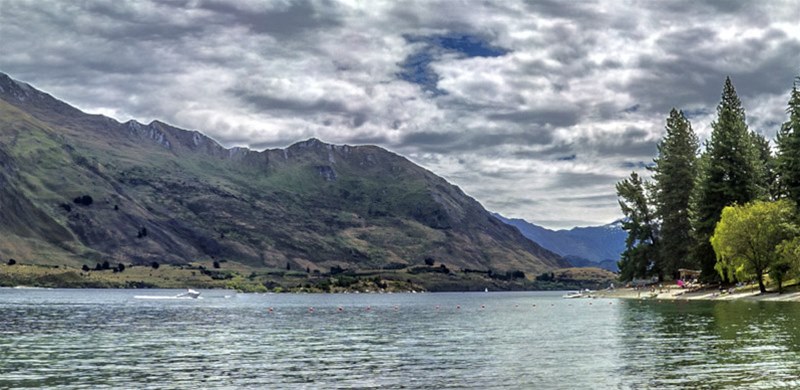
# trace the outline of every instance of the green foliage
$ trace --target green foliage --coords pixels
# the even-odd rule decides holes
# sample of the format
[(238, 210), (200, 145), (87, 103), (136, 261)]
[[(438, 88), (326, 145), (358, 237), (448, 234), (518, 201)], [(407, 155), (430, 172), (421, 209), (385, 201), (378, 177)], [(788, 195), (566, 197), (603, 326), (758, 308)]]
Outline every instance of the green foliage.
[(785, 194), (797, 204), (800, 204), (800, 91), (798, 91), (798, 83), (800, 83), (800, 77), (796, 78), (791, 92), (787, 110), (790, 119), (782, 125), (777, 137), (777, 173), (781, 192)]
[[(725, 207), (710, 242), (715, 251), (717, 259), (715, 268), (720, 274), (731, 279), (756, 278), (762, 293), (766, 291), (763, 279), (764, 274), (779, 264), (779, 244), (788, 239), (796, 232), (796, 228), (792, 223), (794, 212), (794, 206), (790, 201), (782, 200), (773, 202), (757, 201), (740, 206), (738, 205)], [(783, 266), (778, 266), (777, 275), (784, 275)]]
[(626, 239), (626, 249), (622, 254), (619, 265), (622, 280), (632, 280), (633, 278), (649, 276), (655, 273), (663, 279), (662, 269), (659, 265), (657, 230), (657, 220), (646, 190), (646, 184), (636, 172), (632, 172), (630, 177), (616, 184), (616, 188), (620, 206), (625, 217), (621, 227), (629, 233)]
[(779, 284), (779, 292), (782, 292), (782, 281), (788, 277), (794, 277), (800, 275), (800, 236), (795, 235), (791, 240), (785, 240), (776, 247), (777, 259), (777, 266), (774, 271), (770, 272), (770, 277)]
[(700, 161), (698, 178), (693, 199), (693, 223), (696, 245), (693, 251), (693, 260), (701, 266), (703, 279), (709, 280), (715, 277), (716, 256), (709, 240), (721, 215), (723, 208), (733, 204), (744, 204), (757, 199), (764, 194), (764, 169), (759, 159), (758, 150), (754, 144), (754, 137), (750, 133), (745, 122), (745, 113), (730, 78), (726, 78), (721, 101), (717, 108), (717, 118), (712, 124), (711, 138)]
[(678, 269), (691, 267), (688, 261), (690, 251), (692, 247), (691, 224), (689, 213), (690, 197), (697, 172), (697, 157), (699, 142), (689, 122), (681, 112), (673, 108), (666, 122), (666, 134), (658, 145), (658, 157), (654, 160), (653, 175), (654, 202), (657, 216), (660, 220), (660, 251), (659, 258), (663, 260), (661, 273), (674, 276)]

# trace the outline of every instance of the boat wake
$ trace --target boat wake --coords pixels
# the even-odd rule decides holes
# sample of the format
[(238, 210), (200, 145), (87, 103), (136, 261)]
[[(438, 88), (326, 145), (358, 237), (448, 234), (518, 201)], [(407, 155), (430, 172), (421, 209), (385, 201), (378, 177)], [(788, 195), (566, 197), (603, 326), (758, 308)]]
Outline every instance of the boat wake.
[(203, 297), (199, 297), (195, 298), (187, 296), (158, 296), (140, 295), (136, 295), (138, 296), (134, 296), (134, 299), (157, 300), (190, 300), (203, 299)]

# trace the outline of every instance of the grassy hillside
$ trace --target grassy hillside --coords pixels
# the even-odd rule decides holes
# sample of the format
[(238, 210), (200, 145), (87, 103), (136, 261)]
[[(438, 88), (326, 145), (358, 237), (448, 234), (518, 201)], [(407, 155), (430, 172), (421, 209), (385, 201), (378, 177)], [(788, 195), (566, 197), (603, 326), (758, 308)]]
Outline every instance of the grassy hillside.
[(441, 178), (402, 157), (375, 146), (331, 146), (313, 138), (286, 148), (257, 152), (242, 148), (226, 149), (198, 132), (178, 129), (156, 121), (146, 125), (131, 121), (122, 124), (106, 117), (85, 114), (47, 95), (0, 73), (0, 262), (12, 257), (23, 264), (63, 265), (77, 268), (102, 262), (147, 265), (153, 262), (180, 265), (200, 261), (228, 261), (253, 269), (285, 269), (327, 273), (333, 268), (355, 270), (408, 267), (423, 264), (427, 258), (452, 269), (503, 272), (519, 270), (530, 276), (567, 265), (561, 258), (524, 238), (518, 231), (498, 221), (471, 198)]

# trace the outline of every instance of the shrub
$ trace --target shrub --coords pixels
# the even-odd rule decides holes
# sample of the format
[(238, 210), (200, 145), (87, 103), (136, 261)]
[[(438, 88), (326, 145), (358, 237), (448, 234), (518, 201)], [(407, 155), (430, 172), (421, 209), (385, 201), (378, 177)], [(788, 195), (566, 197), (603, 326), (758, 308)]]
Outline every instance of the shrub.
[(426, 257), (424, 260), (425, 264), (428, 266), (433, 266), (435, 264), (435, 260), (434, 259), (430, 257)]
[(7, 264), (10, 266), (12, 266), (16, 264), (16, 260), (12, 258), (8, 260)]
[(72, 201), (76, 204), (87, 206), (92, 205), (93, 201), (92, 197), (88, 195), (84, 195), (82, 196), (77, 197)]
[(217, 262), (216, 259), (213, 263), (213, 268), (218, 269), (220, 268), (220, 264), (218, 260)]
[(153, 261), (151, 264), (151, 266), (153, 269), (157, 269), (161, 266), (160, 265), (157, 261)]
[(89, 269), (88, 265), (84, 264), (81, 269), (82, 269), (82, 271), (86, 272), (90, 271), (90, 267)]
[(118, 272), (122, 272), (126, 269), (125, 268), (124, 264), (121, 263), (117, 265), (117, 268)]

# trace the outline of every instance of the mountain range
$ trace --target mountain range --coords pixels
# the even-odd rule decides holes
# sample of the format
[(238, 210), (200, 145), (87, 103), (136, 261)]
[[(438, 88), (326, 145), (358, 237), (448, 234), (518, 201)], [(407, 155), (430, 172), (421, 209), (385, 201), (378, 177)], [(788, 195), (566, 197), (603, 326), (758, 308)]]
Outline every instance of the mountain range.
[(495, 213), (495, 216), (503, 222), (515, 227), (526, 237), (547, 249), (563, 256), (575, 267), (599, 267), (614, 272), (618, 271), (617, 262), (625, 248), (625, 242), (627, 234), (622, 228), (621, 221), (616, 221), (606, 225), (585, 227), (577, 227), (567, 230), (551, 230), (526, 221), (521, 219), (509, 219)]
[(234, 262), (253, 269), (302, 269), (307, 270), (396, 268), (432, 261), (452, 269), (511, 272), (517, 270), (533, 275), (570, 265), (564, 258), (527, 239), (516, 229), (501, 222), (457, 187), (403, 157), (376, 146), (331, 145), (312, 138), (284, 148), (256, 151), (240, 147), (226, 148), (198, 131), (183, 130), (156, 120), (146, 124), (131, 120), (123, 123), (101, 115), (90, 115), (33, 87), (0, 74), (0, 259), (15, 258), (17, 262), (78, 266), (105, 261), (113, 263), (148, 264), (155, 261), (174, 265), (213, 259)]

